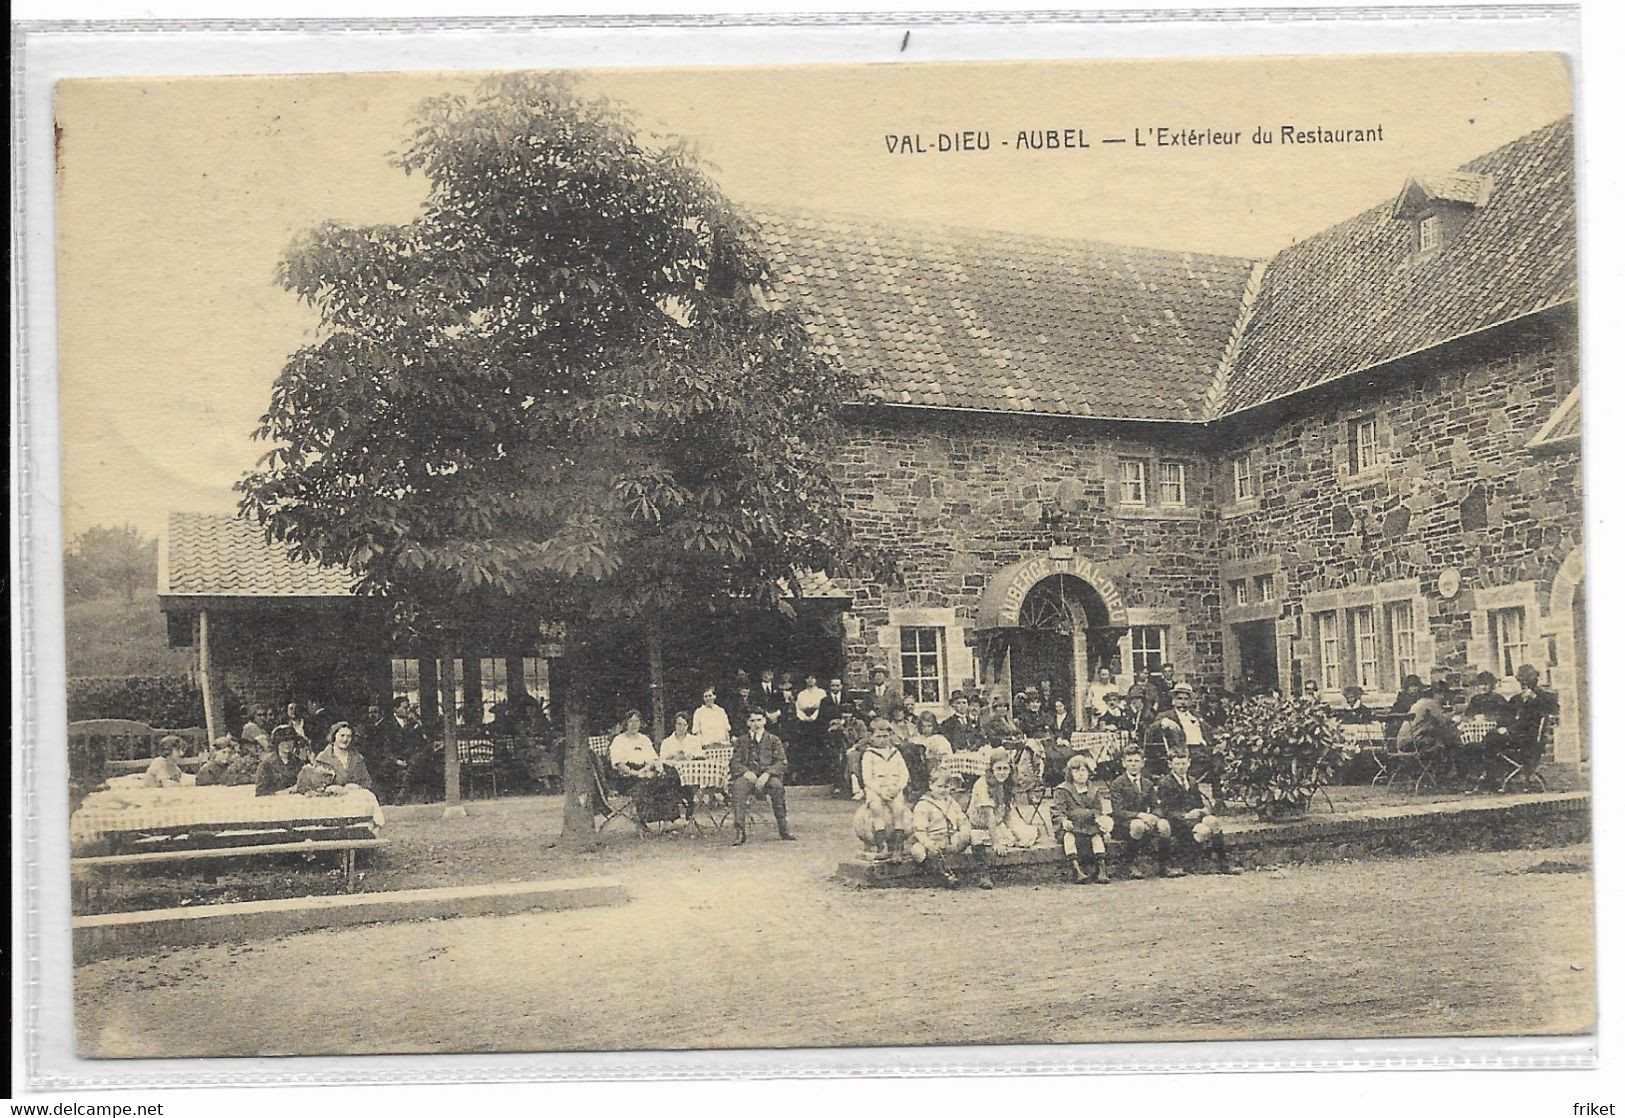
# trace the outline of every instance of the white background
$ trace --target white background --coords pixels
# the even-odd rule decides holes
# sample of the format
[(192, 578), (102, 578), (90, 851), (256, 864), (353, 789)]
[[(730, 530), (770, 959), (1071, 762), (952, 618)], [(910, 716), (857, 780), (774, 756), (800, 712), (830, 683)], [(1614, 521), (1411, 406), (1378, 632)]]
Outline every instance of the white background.
[[(13, 1086), (28, 1102), (164, 1103), (166, 1115), (420, 1113), (490, 1107), (536, 1112), (633, 1111), (654, 1115), (726, 1112), (944, 1116), (1080, 1115), (1101, 1110), (1137, 1115), (1191, 1108), (1201, 1115), (1370, 1114), (1568, 1115), (1576, 1102), (1625, 1104), (1613, 1014), (1622, 1005), (1611, 941), (1617, 938), (1617, 827), (1608, 814), (1617, 779), (1610, 755), (1611, 712), (1605, 699), (1594, 715), (1601, 1064), (1595, 1071), (1472, 1072), (1391, 1071), (1221, 1074), (1103, 1075), (1069, 1078), (708, 1082), (278, 1089), (145, 1090), (26, 1094), (21, 1029), (37, 1024), (60, 1062), (67, 1000), (61, 989), (41, 1000), (57, 1012), (31, 1023), (14, 1000)], [(73, 55), (52, 54), (57, 73), (240, 72), (479, 67), (557, 64), (565, 45), (602, 64), (631, 65), (712, 61), (686, 48), (675, 58), (672, 31), (554, 32), (547, 37), (512, 29), (415, 35), (351, 29), (318, 37), (280, 33), (222, 43), (192, 31), (155, 38), (113, 35), (77, 39)], [(1582, 169), (1582, 299), (1586, 378), (1588, 539), (1593, 565), (1605, 572), (1621, 552), (1615, 523), (1620, 506), (1611, 485), (1622, 463), (1611, 419), (1620, 413), (1618, 319), (1621, 302), (1617, 204), (1622, 188), (1610, 110), (1619, 103), (1618, 11), (1598, 2), (1585, 6), (1578, 115)], [(962, 27), (943, 35), (942, 57), (1055, 57), (1080, 54), (1271, 53), (1369, 49), (1560, 49), (1568, 43), (1507, 36), (1506, 30), (1412, 21), (1354, 31), (1325, 22), (1321, 19), (1281, 25), (1164, 25), (1152, 32), (1106, 23), (1071, 29)], [(60, 602), (57, 536), (50, 496), (55, 484), (55, 447), (49, 421), (51, 332), (38, 313), (49, 310), (48, 209), (28, 237), (47, 237), (44, 255), (29, 258), (29, 390), (36, 406), (29, 431), (33, 480), (29, 523), (30, 583), (40, 603)], [(793, 37), (760, 29), (720, 32), (706, 48), (735, 50), (734, 61), (856, 60), (883, 57), (875, 30), (829, 24)], [(473, 12), (453, 12), (425, 2), (365, 3), (353, 0), (234, 4), (230, 15), (260, 19), (541, 16), (538, 6), (488, 0)], [(195, 0), (157, 4), (19, 0), (16, 19), (221, 19), (223, 6)], [(61, 724), (60, 610), (39, 609), (33, 662), (41, 725)], [(1594, 693), (1605, 696), (1618, 664), (1619, 609), (1605, 577), (1591, 580)], [(65, 919), (57, 918), (54, 957), (41, 973), (52, 985), (66, 980)], [(54, 796), (38, 802), (40, 835), (66, 834)], [(1217, 1047), (1137, 1049), (1138, 1059), (1212, 1057)], [(592, 12), (679, 14), (685, 6), (644, 0)], [(322, 1078), (317, 1061), (276, 1061), (267, 1066)], [(918, 21), (899, 14), (882, 21), (888, 57), (898, 29)], [(712, 1), (708, 12), (761, 13), (763, 4)], [(40, 878), (66, 881), (64, 853), (56, 849)], [(983, 1049), (982, 1058), (1009, 1063), (1045, 1053)], [(60, 789), (62, 773), (41, 765), (37, 786)], [(27, 975), (21, 941), (14, 933), (13, 976)], [(1292, 1059), (1305, 1054), (1283, 1045), (1249, 1049)], [(841, 6), (802, 3), (787, 11), (836, 12)], [(66, 911), (59, 895), (41, 895), (47, 913)], [(134, 1065), (102, 1066), (102, 1072), (136, 1075)], [(415, 1058), (397, 1066), (424, 1070), (434, 1061)], [(1485, 967), (1517, 966), (1518, 960), (1485, 959)], [(974, 10), (1017, 10), (1015, 5), (984, 3)], [(1450, 1046), (1434, 1044), (1418, 1049), (1442, 1057)], [(47, 57), (34, 42), (29, 70)], [(22, 572), (14, 552), (11, 586)], [(1124, 13), (1131, 5), (1096, 2)], [(27, 901), (14, 891), (14, 913)], [(1249, 9), (1287, 7), (1254, 2)]]

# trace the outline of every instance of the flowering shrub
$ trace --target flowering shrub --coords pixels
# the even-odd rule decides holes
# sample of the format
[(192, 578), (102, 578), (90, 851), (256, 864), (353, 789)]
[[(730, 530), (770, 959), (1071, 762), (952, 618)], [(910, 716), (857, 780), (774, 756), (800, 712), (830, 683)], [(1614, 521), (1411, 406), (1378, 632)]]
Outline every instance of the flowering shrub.
[(1341, 732), (1322, 706), (1307, 700), (1261, 696), (1244, 701), (1232, 710), (1224, 726), (1214, 734), (1226, 757), (1225, 788), (1265, 819), (1304, 812), (1317, 791), (1333, 779), (1340, 758)]

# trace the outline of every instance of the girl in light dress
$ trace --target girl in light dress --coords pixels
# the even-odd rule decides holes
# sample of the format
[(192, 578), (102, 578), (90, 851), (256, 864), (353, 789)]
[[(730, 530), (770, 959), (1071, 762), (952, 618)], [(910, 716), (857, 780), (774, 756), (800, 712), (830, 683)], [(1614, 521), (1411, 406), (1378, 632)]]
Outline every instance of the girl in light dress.
[(988, 753), (986, 773), (973, 785), (967, 813), (971, 821), (973, 850), (984, 865), (976, 883), (982, 889), (992, 888), (991, 877), (986, 871), (987, 854), (997, 856), (1036, 845), (1041, 837), (1039, 828), (1023, 819), (1015, 808), (1017, 794), (1013, 754), (1004, 748), (993, 748)]

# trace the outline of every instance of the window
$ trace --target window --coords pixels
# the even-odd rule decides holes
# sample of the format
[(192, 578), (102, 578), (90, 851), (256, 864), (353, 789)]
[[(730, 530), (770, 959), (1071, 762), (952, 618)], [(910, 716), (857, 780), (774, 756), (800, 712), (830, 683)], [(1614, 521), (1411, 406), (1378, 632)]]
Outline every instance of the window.
[(1120, 462), (1120, 503), (1130, 505), (1146, 505), (1146, 464), (1143, 460), (1125, 459)]
[(1240, 606), (1248, 604), (1249, 599), (1247, 579), (1234, 579), (1229, 582), (1233, 604)]
[(1430, 214), (1421, 218), (1418, 227), (1418, 242), (1419, 252), (1425, 254), (1436, 250), (1443, 245), (1443, 218), (1437, 214)]
[(1361, 474), (1378, 466), (1377, 445), (1377, 423), (1375, 417), (1367, 417), (1349, 421), (1349, 469), (1352, 474)]
[(405, 695), (414, 706), (421, 708), (419, 665), (417, 659), (391, 659), (391, 703), (395, 696)]
[(449, 665), (453, 689), (459, 714), (459, 724), (470, 724), (464, 701), (464, 662), (460, 657), (449, 661), (443, 660), (436, 661), (436, 674), (437, 688), (443, 692), (447, 670)]
[(1161, 667), (1164, 657), (1164, 631), (1163, 627), (1147, 626), (1136, 626), (1131, 629), (1131, 669), (1137, 677)]
[(1273, 574), (1258, 575), (1255, 581), (1257, 593), (1257, 600), (1261, 602), (1269, 602), (1276, 599), (1275, 578)]
[(1358, 607), (1350, 611), (1354, 638), (1356, 681), (1363, 689), (1370, 691), (1379, 690), (1379, 659), (1374, 607)]
[(1492, 648), (1499, 673), (1504, 676), (1514, 675), (1518, 667), (1528, 661), (1528, 640), (1523, 606), (1492, 610), (1489, 617)]
[(494, 707), (498, 702), (506, 702), (508, 695), (508, 684), (506, 660), (502, 658), (481, 658), (479, 662), (479, 672), (482, 694), (482, 722), (489, 723), (495, 719)]
[(1159, 466), (1159, 500), (1162, 505), (1183, 506), (1186, 502), (1185, 488), (1186, 482), (1186, 473), (1185, 464), (1180, 462), (1161, 462)]
[(1255, 495), (1250, 459), (1249, 455), (1241, 455), (1233, 460), (1234, 496), (1237, 502), (1247, 501), (1253, 499)]
[(906, 692), (911, 690), (921, 704), (931, 705), (943, 703), (945, 690), (943, 649), (944, 643), (944, 629), (925, 627), (903, 627), (900, 632), (901, 646), (901, 687)]
[(1406, 676), (1417, 672), (1416, 646), (1413, 607), (1410, 601), (1392, 602), (1386, 607), (1391, 654), (1396, 684)]
[(541, 657), (525, 657), (522, 661), (523, 674), (526, 693), (545, 704), (550, 696), (550, 685), (548, 661)]
[(1336, 611), (1324, 611), (1314, 614), (1316, 644), (1319, 652), (1319, 670), (1322, 689), (1326, 692), (1341, 690), (1340, 647)]

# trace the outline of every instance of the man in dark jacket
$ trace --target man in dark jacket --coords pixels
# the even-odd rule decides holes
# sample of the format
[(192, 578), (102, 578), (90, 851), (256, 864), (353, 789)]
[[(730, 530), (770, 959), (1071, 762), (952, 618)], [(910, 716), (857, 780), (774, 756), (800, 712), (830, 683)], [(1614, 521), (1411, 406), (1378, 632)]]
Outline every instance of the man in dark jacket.
[[(1191, 756), (1182, 746), (1170, 750), (1170, 773), (1159, 781), (1156, 794), (1160, 813), (1170, 826), (1172, 843), (1176, 851), (1187, 858), (1205, 848), (1212, 856), (1218, 872), (1224, 874), (1240, 873), (1228, 861), (1222, 826), (1218, 818), (1209, 811), (1207, 803), (1191, 770)], [(1181, 871), (1176, 867), (1169, 870), (1169, 876), (1178, 876)]]
[(1205, 780), (1210, 784), (1215, 802), (1223, 802), (1222, 774), (1223, 758), (1214, 754), (1212, 730), (1195, 709), (1193, 688), (1188, 683), (1178, 683), (1172, 690), (1172, 709), (1161, 714), (1152, 725), (1150, 732), (1151, 740), (1163, 755), (1171, 760), (1175, 751), (1185, 751), (1198, 781)]
[(1129, 746), (1121, 757), (1125, 772), (1110, 784), (1109, 797), (1114, 825), (1114, 837), (1126, 843), (1130, 877), (1140, 879), (1146, 876), (1137, 863), (1146, 845), (1154, 845), (1160, 876), (1169, 876), (1168, 858), (1170, 850), (1171, 827), (1159, 810), (1156, 790), (1151, 779), (1144, 774), (1144, 752), (1137, 746)]
[(745, 823), (750, 796), (763, 794), (769, 799), (781, 840), (794, 841), (795, 837), (788, 829), (783, 781), (787, 766), (787, 755), (782, 740), (766, 731), (766, 715), (760, 708), (753, 708), (747, 717), (746, 732), (735, 739), (730, 766), (730, 774), (735, 833), (734, 846), (747, 842)]
[(1530, 664), (1518, 667), (1516, 677), (1521, 689), (1509, 702), (1510, 718), (1506, 754), (1520, 766), (1525, 774), (1532, 774), (1537, 770), (1544, 755), (1547, 735), (1558, 714), (1556, 694), (1539, 687), (1540, 672)]

